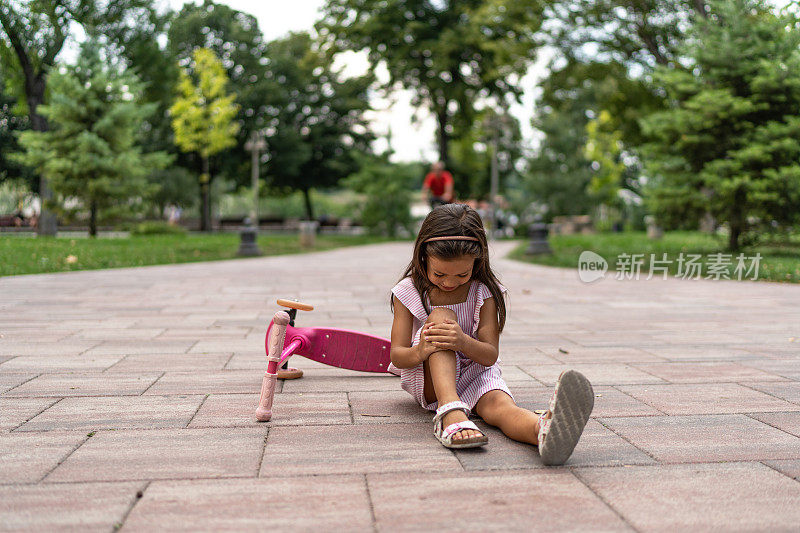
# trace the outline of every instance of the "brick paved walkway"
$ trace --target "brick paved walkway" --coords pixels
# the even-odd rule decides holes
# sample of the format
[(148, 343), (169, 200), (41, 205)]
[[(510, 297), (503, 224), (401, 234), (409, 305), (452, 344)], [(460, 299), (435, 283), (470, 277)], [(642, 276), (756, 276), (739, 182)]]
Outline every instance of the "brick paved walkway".
[[(394, 377), (355, 374), (297, 358), (293, 363), (307, 372), (276, 395), (274, 421), (259, 425), (253, 418), (265, 364), (262, 338), (278, 297), (295, 297), (318, 306), (313, 313), (300, 315), (298, 325), (346, 327), (389, 336), (388, 292), (410, 256), (409, 244), (385, 244), (299, 256), (0, 279), (0, 530), (185, 530), (470, 530), (672, 530), (676, 529), (796, 530), (800, 514), (800, 286), (768, 283), (672, 280), (579, 282), (576, 271), (533, 266), (495, 258), (494, 265), (511, 294), (508, 326), (500, 341), (504, 374), (519, 402), (530, 409), (542, 407), (559, 372), (568, 366), (584, 372), (596, 386), (596, 407), (583, 439), (565, 468), (543, 468), (535, 449), (509, 440), (493, 429), (486, 449), (447, 451), (434, 439), (429, 415), (416, 406)], [(505, 242), (496, 248), (497, 257), (511, 249)]]

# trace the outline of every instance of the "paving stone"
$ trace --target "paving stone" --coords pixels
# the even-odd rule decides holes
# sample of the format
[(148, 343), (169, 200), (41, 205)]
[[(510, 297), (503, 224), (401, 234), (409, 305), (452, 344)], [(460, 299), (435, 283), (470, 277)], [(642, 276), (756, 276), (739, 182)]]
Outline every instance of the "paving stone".
[(639, 531), (794, 531), (800, 519), (800, 484), (759, 463), (725, 463), (717, 464), (646, 466), (626, 468), (601, 468), (581, 469), (575, 472), (582, 479), (628, 522)]
[(800, 481), (800, 460), (777, 460), (775, 461), (764, 461), (765, 464), (787, 476), (799, 481)]
[(156, 481), (148, 487), (143, 497), (127, 518), (123, 531), (127, 532), (164, 530), (175, 531), (366, 531), (371, 530), (372, 516), (364, 476), (304, 476), (287, 478), (185, 481)]
[(284, 426), (271, 428), (261, 469), (260, 476), (343, 474), (402, 471), (444, 471), (449, 470), (464, 471), (451, 451), (443, 447), (432, 434), (432, 424), (357, 424), (338, 426)]
[[(800, 404), (793, 382), (800, 382), (800, 344), (786, 341), (797, 334), (799, 286), (784, 284), (670, 280), (580, 282), (574, 270), (524, 264), (494, 255), (493, 266), (511, 295), (500, 357), (513, 394), (522, 407), (543, 408), (553, 391), (522, 370), (527, 365), (556, 372), (577, 365), (594, 370), (595, 411), (567, 469), (542, 469), (535, 448), (514, 442), (487, 426), (492, 442), (483, 450), (453, 452), (442, 447), (432, 436), (431, 414), (416, 406), (395, 377), (363, 375), (296, 358), (291, 363), (307, 372), (303, 379), (280, 384), (274, 423), (255, 423), (253, 416), (265, 367), (264, 334), (279, 297), (310, 297), (317, 310), (300, 316), (300, 325), (344, 327), (387, 337), (392, 326), (387, 297), (411, 254), (411, 242), (397, 242), (311, 254), (152, 267), (0, 278), (0, 410), (0, 420), (15, 425), (0, 430), (0, 437), (20, 439), (12, 448), (29, 459), (0, 463), (21, 480), (0, 483), (37, 483), (44, 487), (78, 487), (102, 480), (108, 488), (122, 480), (175, 479), (150, 505), (135, 504), (127, 525), (141, 529), (210, 529), (209, 521), (237, 530), (274, 526), (280, 529), (317, 529), (330, 523), (338, 530), (391, 530), (420, 519), (417, 529), (448, 525), (435, 520), (455, 516), (471, 529), (527, 529), (545, 519), (544, 529), (625, 529), (615, 512), (570, 472), (631, 470), (626, 464), (711, 461), (762, 461), (788, 481), (800, 462), (800, 438), (793, 435)], [(169, 402), (186, 395), (203, 402), (187, 428), (100, 430), (84, 443), (90, 429), (78, 429), (94, 416), (80, 406), (97, 405), (106, 409), (105, 421), (124, 420), (153, 425), (185, 423), (187, 412)], [(279, 515), (264, 513), (264, 500), (293, 501), (314, 489), (337, 502), (316, 511), (328, 521), (290, 510)], [(490, 511), (483, 516), (463, 511), (464, 479), (483, 479), (466, 495)], [(392, 471), (401, 472), (382, 494), (365, 499), (365, 479), (392, 478)], [(70, 381), (43, 381), (47, 375), (63, 375), (105, 397), (70, 393)], [(164, 374), (148, 390), (118, 381), (130, 376)], [(706, 527), (684, 529), (730, 530), (730, 514), (720, 518), (709, 512)], [(680, 381), (685, 378), (709, 383), (645, 384), (632, 388), (630, 377)], [(406, 475), (426, 478), (419, 492), (410, 492), (404, 480)], [(720, 492), (726, 504), (742, 502), (749, 496), (742, 492)], [(76, 430), (23, 431), (43, 422)], [(325, 492), (326, 480), (349, 478), (339, 490)], [(492, 242), (492, 251), (509, 251), (516, 242)], [(423, 505), (414, 500), (404, 513), (408, 493), (428, 498)], [(550, 502), (557, 512), (541, 513), (538, 501)], [(680, 505), (686, 496), (673, 489), (673, 500)], [(365, 512), (373, 502), (377, 524)], [(61, 448), (34, 449), (35, 441)], [(88, 381), (89, 373), (107, 382)], [(736, 414), (699, 414), (735, 410)], [(103, 358), (115, 367), (100, 367)]]
[(264, 354), (264, 338), (262, 334), (257, 340), (239, 339), (213, 340), (202, 340), (195, 342), (191, 348), (186, 352), (191, 353), (243, 353)]
[(222, 370), (227, 362), (231, 357), (231, 353), (223, 353), (219, 354), (141, 354), (129, 355), (119, 359), (117, 363), (109, 367), (107, 372), (131, 372), (160, 371), (173, 372), (180, 371), (193, 372)]
[(176, 429), (99, 431), (48, 476), (45, 482), (106, 481), (211, 478), (255, 476), (262, 453), (267, 428), (211, 428), (207, 429)]
[(15, 356), (29, 355), (40, 356), (50, 355), (53, 356), (59, 356), (80, 355), (99, 343), (95, 341), (73, 341), (53, 342), (55, 339), (50, 340), (44, 339), (40, 341), (0, 341), (0, 355)]
[(509, 386), (535, 386), (539, 384), (532, 376), (524, 371), (518, 365), (502, 364), (501, 369), (502, 377)]
[(44, 434), (14, 433), (0, 433), (0, 484), (21, 483), (33, 483), (37, 482), (64, 459), (82, 442), (87, 438), (85, 433), (72, 433), (56, 432)]
[(748, 360), (753, 358), (753, 353), (737, 347), (721, 347), (717, 345), (695, 345), (685, 342), (680, 333), (674, 333), (673, 344), (665, 344), (661, 342), (646, 347), (645, 350), (665, 360), (674, 361), (702, 361), (725, 360), (729, 361), (738, 360)]
[(800, 383), (796, 382), (791, 382), (789, 383), (748, 383), (747, 386), (771, 395), (785, 400), (793, 404), (800, 405)]
[(516, 365), (521, 363), (528, 364), (558, 364), (559, 361), (536, 348), (530, 342), (526, 345), (513, 346), (515, 345), (506, 346), (505, 337), (501, 335), (500, 346), (500, 353), (499, 358), (501, 362), (501, 367), (508, 365)]
[(707, 415), (701, 416), (639, 417), (601, 419), (602, 423), (631, 443), (660, 461), (676, 463), (691, 463), (717, 461), (738, 461), (800, 458), (800, 442), (798, 438), (743, 415)]
[(401, 390), (399, 378), (393, 375), (383, 374), (371, 374), (350, 372), (351, 377), (331, 376), (323, 376), (317, 377), (305, 376), (301, 379), (285, 381), (284, 386), (284, 392), (294, 393), (299, 392), (342, 392), (365, 391), (390, 391)]
[(86, 355), (124, 355), (158, 353), (171, 353), (178, 354), (187, 353), (192, 346), (196, 344), (196, 341), (172, 340), (162, 340), (156, 339), (147, 341), (137, 340), (136, 342), (122, 341), (106, 341), (85, 352)]
[(355, 424), (415, 423), (432, 423), (433, 413), (422, 408), (409, 393), (403, 390), (397, 391), (365, 392), (352, 392), (348, 394)]
[(757, 413), (749, 415), (753, 418), (798, 437), (800, 437), (800, 412), (788, 412), (786, 413)]
[[(545, 468), (541, 461), (537, 448), (532, 445), (515, 441), (507, 437), (497, 428), (492, 427), (482, 421), (478, 421), (478, 426), (489, 438), (489, 444), (478, 449), (456, 450), (455, 453), (465, 470), (508, 470), (538, 468)], [(578, 444), (565, 466), (651, 464), (656, 463), (653, 459), (624, 440), (594, 420), (590, 420), (585, 429)]]
[(164, 328), (140, 328), (118, 327), (112, 329), (106, 328), (102, 329), (92, 328), (80, 330), (74, 333), (70, 338), (73, 339), (86, 339), (104, 341), (113, 341), (118, 342), (129, 341), (134, 344), (143, 340), (148, 341), (160, 336), (166, 331)]
[(53, 374), (44, 374), (4, 394), (8, 397), (39, 397), (92, 396), (125, 396), (140, 395), (157, 380), (160, 374), (156, 373), (117, 374), (89, 373), (57, 373)]
[(266, 423), (258, 422), (255, 418), (255, 411), (258, 406), (259, 395), (247, 394), (210, 394), (188, 427), (216, 427), (239, 426), (248, 427), (290, 425), (317, 425), (352, 424), (346, 393), (283, 393), (274, 395), (272, 419)]
[(700, 385), (684, 384), (622, 386), (616, 387), (624, 392), (668, 414), (714, 414), (789, 411), (798, 408), (798, 406), (738, 384), (724, 383), (708, 383)]
[(54, 398), (0, 398), (0, 431), (10, 430), (22, 424), (55, 403), (58, 400)]
[(780, 376), (761, 371), (735, 362), (676, 362), (672, 363), (640, 364), (633, 364), (634, 367), (673, 383), (688, 383), (762, 381), (784, 381), (785, 379)]
[(617, 347), (581, 347), (564, 347), (541, 349), (544, 353), (562, 363), (572, 364), (581, 363), (623, 363), (646, 362), (657, 362), (665, 360), (658, 356), (637, 348)]
[(535, 524), (535, 529), (545, 531), (630, 531), (627, 525), (593, 493), (567, 470), (540, 470), (533, 472), (455, 472), (435, 473), (371, 474), (367, 476), (378, 531), (446, 531), (473, 530), (481, 524), (487, 529), (499, 531), (529, 531)]
[(759, 357), (761, 358), (742, 361), (743, 365), (761, 370), (772, 374), (797, 380), (800, 379), (800, 357), (796, 357), (789, 359), (772, 359), (764, 357)]
[(201, 395), (187, 396), (153, 397), (145, 396), (123, 397), (93, 397), (65, 398), (52, 407), (46, 410), (17, 429), (19, 431), (84, 430), (144, 428), (182, 428), (186, 426), (204, 399)]
[(68, 531), (72, 532), (101, 531), (105, 532), (113, 530), (122, 522), (126, 512), (135, 503), (137, 493), (145, 488), (143, 482), (131, 483), (95, 483), (12, 486), (0, 486), (0, 531)]
[(521, 369), (534, 377), (543, 384), (550, 386), (554, 386), (558, 378), (563, 371), (571, 369), (583, 373), (593, 385), (614, 385), (628, 383), (665, 383), (662, 379), (637, 369), (628, 364), (606, 364), (532, 365), (519, 365)]
[(247, 371), (232, 371), (222, 370), (220, 371), (188, 372), (167, 372), (144, 394), (149, 395), (196, 394), (229, 393), (245, 393), (260, 394), (262, 379), (263, 374)]
[(2, 371), (2, 367), (0, 367), (0, 393), (3, 393), (12, 389), (36, 377), (38, 374), (24, 373), (6, 373)]
[(33, 372), (37, 373), (68, 372), (102, 371), (110, 367), (122, 359), (122, 356), (115, 355), (105, 356), (73, 355), (69, 356), (19, 356), (1, 366), (0, 371), (7, 372)]

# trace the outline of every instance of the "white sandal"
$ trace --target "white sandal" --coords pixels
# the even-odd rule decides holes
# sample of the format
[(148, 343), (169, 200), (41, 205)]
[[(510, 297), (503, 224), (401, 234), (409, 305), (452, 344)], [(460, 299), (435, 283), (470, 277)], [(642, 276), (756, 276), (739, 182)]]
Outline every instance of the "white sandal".
[[(455, 410), (463, 410), (468, 417), (471, 410), (466, 404), (460, 401), (454, 401), (439, 407), (436, 411), (434, 419), (434, 434), (444, 447), (455, 449), (470, 448), (482, 446), (488, 443), (488, 438), (473, 422), (468, 420), (452, 424), (443, 429), (443, 425), (442, 418), (449, 412)], [(481, 436), (476, 436), (453, 440), (453, 436), (460, 431), (465, 429), (471, 429), (479, 432)]]
[(539, 422), (538, 446), (542, 462), (546, 465), (562, 465), (568, 460), (578, 442), (591, 413), (594, 402), (594, 393), (591, 385), (587, 378), (577, 371), (569, 370), (562, 373), (558, 380), (547, 411), (540, 415)]

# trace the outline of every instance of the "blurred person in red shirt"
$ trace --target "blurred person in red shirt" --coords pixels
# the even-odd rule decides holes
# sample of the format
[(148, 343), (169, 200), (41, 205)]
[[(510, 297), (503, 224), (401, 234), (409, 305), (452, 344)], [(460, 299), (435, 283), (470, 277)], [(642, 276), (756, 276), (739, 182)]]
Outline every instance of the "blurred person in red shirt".
[(444, 164), (441, 162), (436, 162), (431, 166), (431, 170), (425, 177), (422, 188), (423, 197), (430, 203), (431, 208), (448, 203), (453, 202), (453, 177), (448, 171), (444, 170)]

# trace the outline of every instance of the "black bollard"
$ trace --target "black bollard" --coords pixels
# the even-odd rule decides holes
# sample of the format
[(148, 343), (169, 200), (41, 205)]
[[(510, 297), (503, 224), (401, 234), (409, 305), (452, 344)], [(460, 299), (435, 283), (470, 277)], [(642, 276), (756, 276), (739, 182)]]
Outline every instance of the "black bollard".
[(237, 254), (238, 256), (247, 257), (260, 256), (261, 252), (257, 244), (257, 227), (248, 219), (245, 220), (246, 226), (242, 227), (240, 231), (240, 246)]
[(533, 223), (528, 226), (528, 234), (530, 241), (529, 245), (525, 253), (529, 255), (548, 254), (552, 254), (552, 251), (547, 240), (549, 231), (547, 224), (538, 222), (537, 223)]

